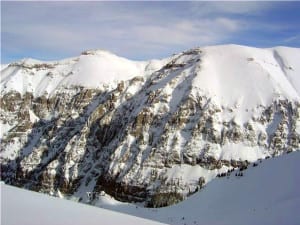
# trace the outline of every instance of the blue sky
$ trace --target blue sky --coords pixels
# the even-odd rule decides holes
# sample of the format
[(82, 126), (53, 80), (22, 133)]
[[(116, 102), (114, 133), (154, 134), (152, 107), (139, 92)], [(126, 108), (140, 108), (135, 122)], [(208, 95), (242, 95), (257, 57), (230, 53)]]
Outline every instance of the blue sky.
[(193, 47), (231, 43), (261, 47), (268, 47), (282, 45), (296, 47), (300, 47), (300, 2), (154, 2), (77, 2), (73, 1), (65, 2), (8, 2), (1, 2), (1, 63), (8, 63), (22, 58), (29, 57), (44, 60), (53, 60), (80, 55), (83, 50), (92, 49), (105, 49), (113, 52), (118, 55), (137, 60), (144, 60), (154, 58), (161, 58)]

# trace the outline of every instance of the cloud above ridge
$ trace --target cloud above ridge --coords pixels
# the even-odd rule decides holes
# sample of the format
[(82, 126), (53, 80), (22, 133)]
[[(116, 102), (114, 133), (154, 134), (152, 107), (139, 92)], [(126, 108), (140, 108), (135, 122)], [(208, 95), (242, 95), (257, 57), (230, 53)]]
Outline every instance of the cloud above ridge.
[[(107, 49), (119, 55), (134, 59), (144, 59), (164, 57), (176, 52), (197, 46), (211, 45), (229, 43), (260, 45), (268, 45), (262, 36), (268, 37), (285, 30), (286, 34), (281, 37), (282, 43), (293, 43), (293, 37), (298, 35), (293, 31), (298, 24), (289, 24), (291, 28), (287, 29), (284, 21), (276, 26), (268, 20), (272, 12), (277, 12), (281, 6), (271, 2), (157, 2), (3, 2), (1, 10), (2, 18), (1, 42), (2, 46), (1, 54), (4, 62), (23, 57), (31, 57), (45, 59), (52, 59), (77, 55), (83, 50), (97, 48)], [(289, 8), (296, 10), (300, 4)], [(255, 36), (253, 31), (258, 32)], [(272, 45), (274, 41), (268, 42)], [(288, 42), (283, 40), (292, 40)]]

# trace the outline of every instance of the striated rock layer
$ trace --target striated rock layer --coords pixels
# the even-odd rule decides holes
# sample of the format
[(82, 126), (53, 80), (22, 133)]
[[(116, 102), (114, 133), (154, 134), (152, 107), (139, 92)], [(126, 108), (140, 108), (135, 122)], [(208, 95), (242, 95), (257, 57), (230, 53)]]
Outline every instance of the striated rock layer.
[(93, 204), (97, 201), (97, 194), (103, 191), (119, 200), (141, 202), (150, 207), (159, 207), (172, 204), (199, 190), (212, 179), (238, 168), (243, 170), (252, 162), (298, 150), (300, 145), (300, 103), (299, 99), (300, 83), (300, 66), (297, 61), (300, 57), (300, 49), (280, 47), (271, 49), (260, 49), (231, 45), (193, 49), (162, 60), (154, 60), (147, 62), (132, 62), (103, 51), (87, 51), (77, 58), (56, 62), (41, 62), (26, 60), (8, 65), (1, 72), (1, 109), (0, 113), (1, 129), (1, 179), (10, 184)]

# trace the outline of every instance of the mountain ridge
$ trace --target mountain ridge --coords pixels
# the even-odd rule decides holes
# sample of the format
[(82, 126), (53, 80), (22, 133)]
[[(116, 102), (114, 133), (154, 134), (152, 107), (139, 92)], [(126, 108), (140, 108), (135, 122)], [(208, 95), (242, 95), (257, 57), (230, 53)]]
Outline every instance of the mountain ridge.
[(220, 174), (229, 173), (234, 169), (244, 169), (252, 162), (269, 157), (299, 150), (300, 140), (299, 66), (296, 59), (300, 57), (300, 49), (284, 48), (260, 49), (234, 45), (223, 45), (191, 49), (162, 60), (146, 62), (131, 62), (105, 52), (85, 52), (78, 60), (65, 62), (67, 66), (56, 64), (13, 64), (1, 71), (1, 129), (1, 162), (2, 172), (1, 179), (11, 184), (21, 186), (56, 195), (70, 195), (83, 202), (94, 204), (93, 200), (89, 199), (85, 192), (98, 192), (103, 191), (122, 201), (141, 201), (150, 207), (159, 207), (172, 204), (199, 190), (208, 182)]

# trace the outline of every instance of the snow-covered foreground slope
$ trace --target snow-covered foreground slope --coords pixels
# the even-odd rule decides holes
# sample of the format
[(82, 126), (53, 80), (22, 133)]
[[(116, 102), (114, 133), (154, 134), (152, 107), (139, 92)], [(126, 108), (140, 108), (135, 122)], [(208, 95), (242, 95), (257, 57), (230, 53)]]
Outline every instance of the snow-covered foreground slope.
[[(267, 160), (261, 163), (256, 167), (251, 167), (245, 171), (243, 177), (235, 177), (234, 174), (227, 178), (216, 179), (208, 184), (205, 189), (193, 195), (183, 202), (173, 206), (157, 209), (147, 209), (134, 205), (119, 202), (107, 196), (101, 196), (96, 206), (103, 208), (110, 209), (110, 211), (51, 197), (45, 195), (27, 191), (5, 185), (1, 182), (1, 224), (4, 225), (22, 224), (27, 225), (42, 224), (46, 225), (87, 224), (160, 224), (159, 222), (175, 225), (190, 225), (254, 225), (298, 225), (300, 220), (299, 207), (300, 209), (300, 196), (299, 192), (300, 178), (300, 152), (295, 152), (290, 154)], [(129, 216), (122, 213), (130, 214), (137, 217)], [(115, 214), (112, 210), (120, 212)], [(137, 218), (142, 217), (145, 219)]]
[(249, 167), (244, 173), (244, 177), (236, 177), (234, 172), (230, 177), (216, 179), (209, 183), (204, 189), (188, 198), (184, 201), (176, 205), (158, 209), (148, 209), (137, 207), (133, 205), (118, 202), (106, 196), (100, 197), (97, 206), (146, 218), (174, 225), (192, 224), (203, 225), (288, 225), (298, 225), (300, 221), (300, 216), (299, 212), (300, 206), (300, 194), (299, 190), (300, 184), (300, 151), (267, 160), (266, 160), (254, 167)]
[(161, 223), (157, 222), (107, 210), (93, 207), (86, 205), (52, 197), (46, 195), (25, 190), (6, 185), (1, 182), (1, 225), (101, 225), (115, 225), (119, 224), (130, 225), (136, 224), (145, 225), (164, 225)]

